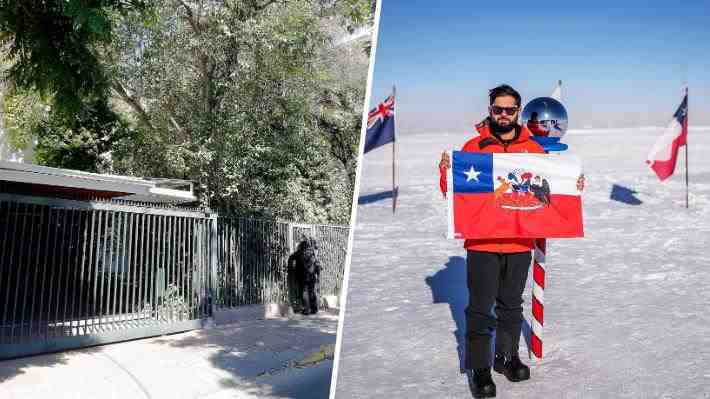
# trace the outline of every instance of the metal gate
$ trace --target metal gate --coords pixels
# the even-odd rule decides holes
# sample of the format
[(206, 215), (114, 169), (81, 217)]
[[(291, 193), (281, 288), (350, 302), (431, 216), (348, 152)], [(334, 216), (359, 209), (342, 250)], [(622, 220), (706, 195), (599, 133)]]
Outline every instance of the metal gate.
[(341, 226), (307, 225), (256, 219), (220, 217), (210, 212), (121, 202), (89, 202), (16, 195), (0, 194), (0, 359), (69, 349), (179, 332), (203, 327), (216, 310), (255, 304), (299, 302), (291, 296), (287, 260), (304, 237), (314, 237), (318, 244), (317, 255), (323, 265), (319, 290), (322, 295), (339, 295), (342, 284), (349, 228)]
[(211, 312), (212, 273), (210, 237), (216, 224), (216, 217), (202, 212), (89, 202), (6, 195), (1, 194), (0, 202), (0, 359), (106, 343), (189, 330), (201, 327)]
[(219, 217), (217, 225), (217, 236), (216, 309), (227, 309), (245, 305), (276, 303), (286, 303), (298, 308), (300, 304), (300, 293), (296, 288), (294, 276), (288, 269), (288, 259), (296, 250), (298, 243), (308, 237), (314, 238), (318, 246), (316, 253), (322, 267), (320, 281), (317, 287), (320, 296), (325, 295), (340, 296), (344, 272), (349, 228), (344, 226), (315, 225), (233, 217)]

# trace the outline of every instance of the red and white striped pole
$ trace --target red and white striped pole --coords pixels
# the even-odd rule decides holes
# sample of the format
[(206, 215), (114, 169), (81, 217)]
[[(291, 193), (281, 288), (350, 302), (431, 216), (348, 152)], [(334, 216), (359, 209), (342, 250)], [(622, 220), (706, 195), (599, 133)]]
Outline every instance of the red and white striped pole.
[(544, 299), (545, 277), (545, 272), (546, 238), (535, 239), (533, 269), (533, 284), (532, 293), (531, 346), (532, 352), (537, 360), (542, 360), (542, 337), (544, 321)]

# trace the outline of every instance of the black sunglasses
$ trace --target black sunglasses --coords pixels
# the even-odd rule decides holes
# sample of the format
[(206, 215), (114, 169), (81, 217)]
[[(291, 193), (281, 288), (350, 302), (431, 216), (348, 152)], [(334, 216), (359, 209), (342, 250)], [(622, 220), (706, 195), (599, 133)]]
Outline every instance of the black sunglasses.
[(495, 105), (490, 107), (491, 111), (494, 115), (499, 115), (505, 111), (506, 115), (511, 116), (515, 114), (518, 110), (518, 107), (505, 107), (495, 106)]

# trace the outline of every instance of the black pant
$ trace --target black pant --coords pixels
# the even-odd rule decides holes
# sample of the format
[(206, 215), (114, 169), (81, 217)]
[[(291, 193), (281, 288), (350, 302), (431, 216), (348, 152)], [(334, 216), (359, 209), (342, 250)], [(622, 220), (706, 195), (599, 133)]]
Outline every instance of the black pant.
[(495, 334), (495, 352), (506, 355), (518, 352), (522, 319), (522, 298), (532, 257), (531, 252), (515, 253), (494, 253), (474, 251), (467, 251), (467, 279), (469, 294), (469, 303), (466, 310), (467, 322), (467, 343), (465, 364), (467, 369), (475, 369), (491, 367), (493, 360), (492, 338)]
[(314, 314), (318, 312), (318, 302), (316, 294), (315, 281), (308, 281), (304, 283), (303, 296), (303, 313), (310, 313)]

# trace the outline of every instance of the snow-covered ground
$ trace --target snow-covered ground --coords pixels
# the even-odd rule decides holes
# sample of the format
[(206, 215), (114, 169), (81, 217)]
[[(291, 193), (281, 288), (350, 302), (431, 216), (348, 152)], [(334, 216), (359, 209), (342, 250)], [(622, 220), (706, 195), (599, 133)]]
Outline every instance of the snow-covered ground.
[[(548, 241), (547, 280), (545, 303), (544, 359), (539, 365), (530, 359), (532, 379), (514, 384), (494, 373), (499, 398), (710, 398), (710, 154), (710, 128), (693, 129), (690, 133), (690, 210), (685, 209), (684, 170), (680, 165), (671, 181), (662, 185), (644, 164), (645, 156), (663, 129), (642, 128), (618, 130), (574, 130), (562, 139), (583, 161), (588, 184), (583, 199), (586, 238)], [(469, 134), (400, 134), (398, 142), (400, 194), (396, 216), (392, 214), (390, 199), (375, 200), (375, 195), (358, 208), (336, 393), (336, 398), (461, 398), (470, 396), (465, 374), (461, 374), (456, 333), (462, 339), (466, 301), (465, 252), (460, 241), (445, 240), (445, 203), (437, 189), (437, 163), (442, 150), (461, 147)], [(361, 197), (391, 189), (390, 147), (384, 147), (364, 156), (360, 193)], [(525, 316), (530, 317), (530, 278), (525, 296)], [(522, 359), (528, 359), (526, 344), (521, 344)]]

